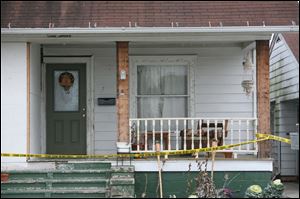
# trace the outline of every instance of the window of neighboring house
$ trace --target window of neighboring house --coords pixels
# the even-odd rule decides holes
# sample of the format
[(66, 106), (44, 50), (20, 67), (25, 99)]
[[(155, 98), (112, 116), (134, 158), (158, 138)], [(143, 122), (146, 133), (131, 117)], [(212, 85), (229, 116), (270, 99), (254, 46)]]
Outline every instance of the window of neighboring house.
[(187, 117), (188, 113), (188, 72), (188, 67), (180, 65), (137, 65), (137, 118), (159, 118), (182, 117)]

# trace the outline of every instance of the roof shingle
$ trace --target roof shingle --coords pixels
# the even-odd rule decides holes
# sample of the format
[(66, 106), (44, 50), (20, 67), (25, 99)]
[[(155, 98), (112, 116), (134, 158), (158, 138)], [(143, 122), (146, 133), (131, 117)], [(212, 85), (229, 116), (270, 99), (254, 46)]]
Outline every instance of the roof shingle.
[(266, 26), (285, 25), (292, 25), (292, 21), (299, 25), (299, 6), (297, 1), (1, 1), (1, 28), (7, 28), (9, 23), (12, 28), (48, 28), (49, 23), (54, 23), (55, 27), (88, 27), (97, 24), (97, 27), (128, 27), (130, 21), (133, 27), (136, 24), (143, 27), (170, 27), (172, 22), (176, 27), (176, 22), (181, 27), (207, 27), (210, 21), (211, 26), (219, 26), (221, 21), (224, 26), (246, 26), (248, 20), (250, 26), (262, 25), (264, 20)]
[(286, 33), (282, 34), (284, 38), (284, 39), (294, 55), (298, 62), (299, 64), (299, 32), (295, 33)]

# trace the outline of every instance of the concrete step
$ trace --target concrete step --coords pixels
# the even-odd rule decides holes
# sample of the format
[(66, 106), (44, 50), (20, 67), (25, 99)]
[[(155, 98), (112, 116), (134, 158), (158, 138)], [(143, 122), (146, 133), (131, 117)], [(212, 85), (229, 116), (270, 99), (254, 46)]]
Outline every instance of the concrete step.
[(56, 169), (61, 170), (93, 170), (110, 169), (111, 167), (111, 163), (93, 163), (86, 162), (82, 163), (57, 163), (56, 165)]
[(70, 178), (68, 179), (36, 179), (10, 180), (6, 182), (1, 183), (1, 188), (2, 190), (6, 190), (12, 188), (18, 189), (26, 188), (30, 188), (34, 189), (39, 188), (62, 188), (62, 187), (66, 188), (70, 188), (74, 187), (79, 188), (107, 188), (109, 185), (110, 180), (109, 179), (97, 178)]
[(40, 196), (41, 197), (77, 197), (75, 198), (82, 197), (104, 197), (104, 198), (109, 196), (109, 192), (110, 190), (106, 188), (84, 188), (86, 189), (80, 188), (71, 188), (67, 189), (61, 188), (57, 188), (53, 189), (15, 189), (1, 190), (1, 197), (29, 197), (31, 196), (36, 197)]
[(42, 170), (44, 171), (36, 170), (16, 171), (1, 171), (1, 173), (5, 173), (9, 174), (9, 180), (20, 180), (25, 179), (23, 180), (32, 179), (54, 179), (75, 178), (85, 178), (83, 177), (92, 178), (97, 177), (106, 178), (110, 178), (110, 175), (111, 171), (107, 169), (101, 169), (103, 170), (98, 169), (100, 170)]
[(96, 177), (94, 178), (83, 178), (77, 179), (79, 178), (60, 179), (31, 179), (15, 180), (11, 180), (4, 182), (1, 183), (4, 184), (11, 184), (28, 183), (59, 183), (57, 182), (66, 183), (70, 183), (87, 182), (106, 182), (110, 181), (108, 179), (104, 179), (100, 177)]
[(111, 190), (110, 197), (113, 198), (133, 198), (135, 193), (134, 191), (135, 185), (134, 171), (134, 167), (132, 166), (124, 166), (120, 167), (112, 167), (111, 170), (112, 171), (111, 175), (110, 184)]
[(120, 177), (116, 176), (113, 176), (110, 180), (110, 185), (133, 185), (135, 184), (135, 180), (134, 177), (118, 176)]

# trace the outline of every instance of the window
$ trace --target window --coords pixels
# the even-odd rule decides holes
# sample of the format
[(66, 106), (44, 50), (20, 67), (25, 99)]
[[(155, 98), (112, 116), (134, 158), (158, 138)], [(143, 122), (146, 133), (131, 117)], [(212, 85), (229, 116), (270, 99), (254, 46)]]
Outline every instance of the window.
[(129, 77), (130, 85), (130, 118), (168, 118), (191, 117), (195, 117), (194, 84), (194, 70), (197, 56), (191, 55), (178, 55), (174, 56), (170, 55), (165, 55), (161, 56), (130, 56), (130, 79)]
[(187, 117), (188, 113), (187, 107), (188, 101), (188, 67), (183, 65), (137, 65), (137, 118), (158, 118), (181, 117)]

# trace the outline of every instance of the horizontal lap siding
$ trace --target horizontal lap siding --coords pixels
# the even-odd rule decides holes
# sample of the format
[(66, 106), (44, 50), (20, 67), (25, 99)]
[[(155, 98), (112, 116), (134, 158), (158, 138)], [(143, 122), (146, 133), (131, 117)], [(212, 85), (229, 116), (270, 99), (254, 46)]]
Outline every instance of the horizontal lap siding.
[(196, 117), (253, 117), (253, 98), (246, 96), (241, 85), (242, 80), (251, 79), (251, 75), (244, 73), (242, 63), (244, 54), (239, 46), (232, 46), (228, 47), (224, 46), (222, 47), (205, 47), (167, 48), (169, 47), (157, 48), (154, 47), (150, 48), (136, 47), (130, 48), (130, 55), (186, 55), (188, 54), (197, 56), (197, 62), (195, 68), (195, 114)]
[(104, 98), (102, 97), (115, 98), (116, 96), (116, 51), (114, 47), (105, 47), (83, 46), (78, 46), (74, 47), (60, 48), (54, 47), (49, 47), (45, 49), (45, 54), (48, 55), (78, 55), (76, 56), (89, 55), (87, 56), (94, 55), (94, 71), (92, 71), (94, 80), (94, 134), (94, 146), (95, 146), (94, 150), (95, 154), (105, 154), (116, 153), (117, 128), (116, 107), (114, 106), (101, 106), (97, 105), (97, 98)]
[[(295, 96), (299, 98), (299, 64), (293, 56), (286, 43), (282, 40), (276, 43), (270, 57), (270, 89), (271, 101), (275, 100), (276, 98), (289, 99), (294, 99), (291, 97)], [(285, 98), (281, 97), (288, 96)]]
[(41, 121), (42, 123), (41, 114), (41, 107), (40, 105), (42, 100), (41, 93), (41, 75), (40, 52), (40, 45), (38, 44), (31, 44), (30, 55), (30, 71), (31, 69), (30, 79), (31, 83), (30, 84), (30, 150), (29, 152), (34, 154), (38, 154), (42, 153), (42, 147), (41, 143), (42, 137), (41, 132), (42, 128)]
[(95, 118), (94, 122), (95, 136), (95, 153), (97, 154), (116, 153), (116, 148), (115, 144), (117, 139), (117, 131), (116, 106), (101, 106), (97, 105), (97, 98), (104, 97), (116, 97), (116, 58), (114, 47), (109, 49), (103, 49), (95, 51), (95, 69), (94, 73), (95, 107)]
[[(26, 153), (26, 149), (27, 115), (27, 102), (27, 86), (26, 81), (27, 77), (26, 50), (26, 43), (1, 43), (1, 153)], [(1, 162), (24, 162), (26, 158), (9, 158), (1, 157)]]
[[(273, 101), (277, 104), (274, 107), (274, 134), (282, 137), (291, 138), (288, 134), (290, 132), (297, 131), (296, 125), (297, 121), (297, 117), (299, 105), (299, 64), (294, 57), (284, 40), (280, 37), (282, 40), (276, 43), (270, 57), (270, 89), (271, 101)], [(295, 150), (291, 150), (291, 146), (289, 144), (274, 142), (274, 149), (277, 154), (274, 158), (281, 168), (281, 175), (296, 175), (298, 171), (297, 172), (296, 164), (297, 160), (296, 155), (297, 155)]]
[[(200, 53), (198, 60), (198, 63), (195, 74), (195, 91), (196, 113), (198, 117), (253, 117), (253, 104), (252, 97), (247, 97), (244, 92), (241, 84), (242, 80), (251, 79), (251, 75), (243, 73), (242, 61), (243, 55), (240, 49), (231, 48), (215, 49), (215, 51), (211, 55), (211, 57), (202, 58)], [(225, 57), (221, 55), (226, 51)], [(232, 54), (226, 54), (230, 52)]]
[[(243, 54), (241, 48), (237, 46), (223, 47), (201, 47), (197, 48), (193, 47), (187, 48), (158, 48), (157, 47), (130, 47), (129, 55), (175, 55), (192, 54), (197, 55), (197, 61), (195, 69), (195, 111), (196, 117), (253, 117), (253, 102), (252, 97), (247, 97), (243, 91), (241, 85), (241, 81), (252, 77), (244, 73), (242, 65)], [(116, 97), (116, 48), (80, 47), (69, 48), (45, 48), (45, 54), (52, 55), (58, 54), (63, 55), (67, 53), (70, 55), (94, 55), (94, 97), (95, 101), (94, 112), (95, 150), (95, 154), (104, 153), (116, 153), (117, 127), (116, 106), (97, 106), (97, 98), (102, 97)]]

